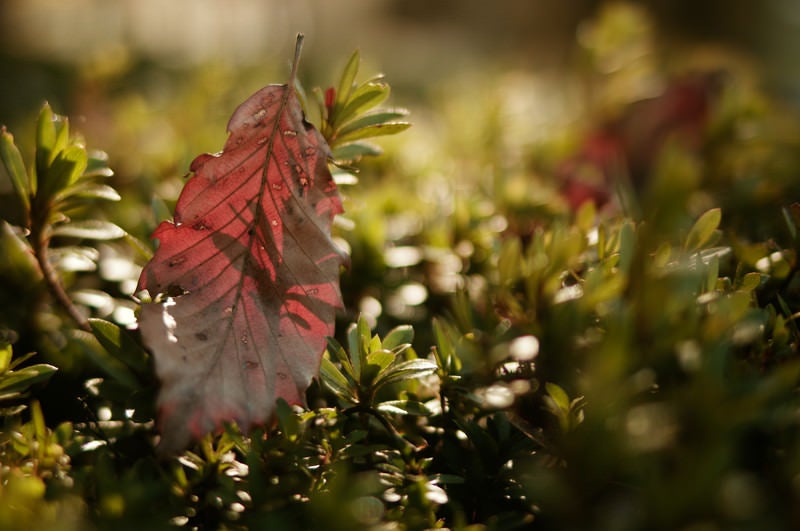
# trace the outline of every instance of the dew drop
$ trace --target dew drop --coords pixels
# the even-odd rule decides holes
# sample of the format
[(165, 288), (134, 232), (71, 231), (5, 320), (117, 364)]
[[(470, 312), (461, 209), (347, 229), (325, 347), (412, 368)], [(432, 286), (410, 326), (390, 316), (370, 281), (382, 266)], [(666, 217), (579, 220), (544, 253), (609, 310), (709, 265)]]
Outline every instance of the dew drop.
[(306, 157), (310, 157), (314, 156), (317, 152), (317, 149), (311, 146), (308, 147), (303, 150), (303, 155)]
[(265, 144), (268, 140), (268, 137), (265, 136), (258, 139), (256, 140), (257, 144), (261, 145)]
[(281, 183), (272, 183), (271, 188), (277, 191), (282, 190), (283, 186)]
[(263, 109), (260, 109), (252, 115), (253, 120), (258, 121), (262, 120), (266, 115), (267, 114), (266, 110), (262, 108)]
[(289, 129), (283, 130), (283, 135), (289, 137), (295, 137), (297, 136), (297, 132), (293, 130)]
[(312, 288), (307, 290), (307, 294), (310, 295), (315, 295), (319, 293), (319, 289), (317, 288)]
[(305, 177), (300, 177), (299, 181), (302, 187), (307, 187), (309, 186), (309, 180)]
[(285, 380), (288, 378), (287, 374), (286, 374), (282, 372), (277, 372), (276, 375), (279, 380)]
[(240, 339), (243, 344), (247, 344), (248, 342), (248, 338), (246, 334), (247, 333), (243, 333), (240, 338)]
[(205, 224), (205, 220), (199, 220), (193, 224), (192, 227), (193, 229), (198, 231), (205, 230), (209, 230), (209, 227)]
[(226, 315), (230, 315), (233, 313), (234, 307), (235, 306), (228, 306), (223, 310), (223, 314)]
[(277, 227), (279, 225), (279, 221), (276, 219), (272, 219), (271, 221), (271, 225), (275, 227)]

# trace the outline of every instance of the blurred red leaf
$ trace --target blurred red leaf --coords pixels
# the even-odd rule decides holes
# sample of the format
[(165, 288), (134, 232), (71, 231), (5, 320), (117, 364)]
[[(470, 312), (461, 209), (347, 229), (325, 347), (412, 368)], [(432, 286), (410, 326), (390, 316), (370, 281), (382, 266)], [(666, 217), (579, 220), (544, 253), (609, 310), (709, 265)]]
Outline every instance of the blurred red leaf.
[(143, 304), (139, 323), (144, 343), (152, 351), (161, 385), (159, 400), (160, 452), (169, 454), (184, 448), (192, 439), (219, 428), (224, 421), (235, 421), (244, 430), (272, 419), (277, 397), (292, 403), (303, 403), (305, 390), (318, 372), (327, 336), (332, 335), (336, 308), (341, 306), (339, 271), (346, 258), (330, 238), (332, 218), (343, 209), (328, 166), (330, 151), (321, 134), (306, 121), (291, 82), (285, 85), (270, 85), (258, 91), (237, 108), (228, 124), (229, 136), (221, 154), (198, 156), (191, 165), (193, 174), (178, 199), (173, 222), (162, 222), (153, 235), (161, 244), (139, 280), (139, 290), (148, 290), (155, 302)]

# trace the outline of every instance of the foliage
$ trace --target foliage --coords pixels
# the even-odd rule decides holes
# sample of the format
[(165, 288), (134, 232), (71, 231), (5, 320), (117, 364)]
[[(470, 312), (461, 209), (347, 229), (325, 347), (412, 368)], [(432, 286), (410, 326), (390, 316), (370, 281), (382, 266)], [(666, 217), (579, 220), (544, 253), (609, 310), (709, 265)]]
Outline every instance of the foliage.
[[(303, 406), (277, 401), (275, 422), (244, 433), (234, 424), (203, 438), (174, 459), (156, 456), (155, 397), (158, 382), (133, 317), (135, 280), (150, 253), (139, 225), (109, 224), (130, 212), (150, 211), (124, 177), (115, 182), (123, 193), (112, 193), (104, 158), (88, 150), (45, 105), (31, 156), (3, 129), (1, 153), (7, 180), (0, 266), (3, 282), (0, 388), (4, 427), (0, 442), (0, 524), (9, 528), (110, 529), (429, 529), (783, 529), (800, 527), (797, 481), (800, 473), (800, 427), (797, 420), (800, 219), (796, 115), (756, 89), (748, 75), (730, 64), (723, 76), (669, 71), (667, 58), (660, 56), (642, 10), (614, 5), (582, 29), (578, 82), (589, 88), (582, 123), (562, 123), (545, 136), (530, 129), (531, 116), (505, 111), (529, 86), (510, 77), (483, 87), (458, 84), (437, 101), (441, 130), (416, 111), (419, 123), (410, 133), (385, 140), (386, 152), (380, 159), (363, 138), (406, 128), (402, 111), (372, 110), (388, 97), (388, 85), (378, 78), (357, 84), (358, 54), (348, 62), (336, 88), (304, 94), (305, 108), (333, 149), (339, 184), (356, 182), (353, 165), (360, 165), (359, 186), (343, 188), (346, 216), (335, 226), (337, 240), (353, 257), (341, 283), (345, 309)], [(686, 80), (714, 80), (713, 89), (684, 107)], [(109, 199), (134, 203), (109, 211), (100, 206)], [(572, 183), (592, 185), (577, 201)], [(638, 91), (644, 86), (662, 87), (659, 98)]]

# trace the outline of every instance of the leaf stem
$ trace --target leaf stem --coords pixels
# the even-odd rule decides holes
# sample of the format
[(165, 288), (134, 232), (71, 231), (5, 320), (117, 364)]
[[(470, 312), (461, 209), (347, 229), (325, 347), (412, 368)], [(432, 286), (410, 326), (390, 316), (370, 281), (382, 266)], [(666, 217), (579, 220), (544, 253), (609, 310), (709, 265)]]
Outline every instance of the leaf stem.
[(49, 239), (45, 234), (45, 228), (34, 222), (32, 223), (30, 239), (35, 257), (42, 273), (45, 284), (49, 292), (81, 329), (88, 332), (92, 331), (89, 323), (72, 301), (66, 292), (61, 282), (57, 272), (50, 262), (49, 255)]
[(293, 85), (295, 81), (299, 62), (303, 43), (304, 39), (304, 34), (298, 32), (296, 39), (296, 44), (295, 51), (290, 74), (290, 80), (289, 84)]

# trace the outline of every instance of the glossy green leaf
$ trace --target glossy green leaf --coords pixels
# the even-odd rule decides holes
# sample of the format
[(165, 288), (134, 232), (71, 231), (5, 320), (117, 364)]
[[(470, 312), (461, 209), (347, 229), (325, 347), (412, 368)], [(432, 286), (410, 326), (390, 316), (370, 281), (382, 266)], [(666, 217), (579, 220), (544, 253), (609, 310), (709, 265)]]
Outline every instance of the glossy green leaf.
[(48, 364), (36, 364), (24, 368), (5, 373), (0, 378), (0, 392), (4, 393), (19, 392), (23, 392), (33, 385), (37, 383), (45, 381), (51, 377), (57, 370), (55, 366)]
[(56, 139), (56, 131), (55, 116), (49, 104), (45, 103), (40, 112), (37, 123), (36, 138), (36, 171), (37, 179), (41, 180), (46, 173), (54, 155), (54, 150)]
[(685, 247), (686, 251), (695, 251), (701, 248), (709, 241), (721, 222), (721, 209), (717, 208), (713, 208), (701, 215), (690, 230), (686, 238)]
[(0, 346), (0, 377), (8, 371), (13, 353), (12, 345), (8, 343), (2, 343)]
[(80, 330), (71, 330), (70, 333), (76, 341), (82, 348), (83, 353), (99, 368), (105, 373), (121, 384), (132, 390), (140, 388), (137, 379), (128, 367), (121, 361), (117, 358), (113, 356), (106, 350), (95, 336), (91, 333)]
[(366, 83), (356, 88), (340, 112), (337, 116), (337, 123), (344, 123), (354, 117), (380, 104), (388, 98), (390, 91), (389, 86), (385, 83), (379, 82), (377, 83)]
[(57, 236), (101, 240), (109, 240), (124, 237), (125, 231), (113, 223), (107, 221), (95, 220), (85, 220), (56, 225), (53, 230), (53, 235)]
[(364, 128), (395, 123), (399, 120), (408, 116), (408, 112), (404, 110), (397, 110), (393, 111), (381, 111), (363, 115), (345, 124), (337, 131), (337, 138), (345, 138), (353, 132)]
[(49, 198), (54, 196), (74, 183), (80, 176), (86, 168), (88, 160), (85, 149), (79, 146), (70, 146), (59, 152), (52, 163), (44, 174), (39, 174), (39, 189), (37, 193), (38, 196)]
[(354, 51), (344, 69), (340, 80), (336, 96), (336, 104), (338, 108), (341, 108), (348, 100), (352, 91), (355, 79), (359, 68), (360, 56), (358, 50)]
[(410, 325), (401, 325), (396, 327), (386, 334), (382, 342), (383, 348), (394, 351), (399, 348), (411, 344), (414, 338), (414, 328)]
[(26, 213), (30, 208), (30, 194), (31, 192), (29, 180), (21, 153), (15, 144), (13, 135), (7, 131), (5, 127), (0, 127), (0, 158), (9, 177), (16, 193)]
[(328, 345), (328, 353), (334, 357), (342, 366), (345, 372), (353, 381), (357, 380), (352, 363), (345, 350), (334, 338), (329, 337), (327, 341)]
[(762, 277), (761, 273), (755, 272), (750, 272), (743, 276), (740, 286), (740, 289), (747, 291), (751, 291), (759, 287), (761, 283)]
[(90, 318), (89, 323), (96, 338), (99, 342), (106, 350), (110, 354), (124, 363), (136, 372), (140, 374), (146, 374), (149, 370), (149, 366), (148, 357), (144, 349), (132, 338), (129, 333), (116, 324), (102, 319)]
[(63, 205), (66, 198), (97, 199), (117, 202), (121, 200), (119, 193), (112, 187), (106, 184), (87, 182), (81, 182), (72, 186), (62, 192), (59, 197)]
[(396, 359), (396, 355), (388, 350), (377, 350), (369, 353), (366, 357), (366, 365), (362, 366), (361, 381), (361, 385), (369, 385), (377, 376), (385, 371)]
[(356, 393), (350, 382), (328, 358), (323, 357), (320, 367), (320, 375), (322, 383), (325, 385), (341, 399), (351, 403), (357, 403)]
[(425, 404), (418, 401), (410, 400), (393, 400), (391, 401), (381, 402), (374, 408), (379, 411), (386, 414), (408, 415), (421, 416), (428, 416), (432, 415), (432, 412)]
[(565, 411), (569, 411), (570, 407), (570, 401), (566, 392), (558, 385), (550, 382), (546, 382), (545, 385), (546, 392), (560, 410)]
[(348, 162), (355, 161), (365, 156), (378, 156), (383, 152), (381, 148), (373, 144), (365, 142), (352, 142), (347, 144), (339, 145), (334, 148), (332, 153), (334, 160)]
[(375, 381), (373, 386), (376, 390), (379, 388), (389, 384), (399, 382), (405, 380), (419, 378), (432, 374), (438, 369), (437, 364), (427, 359), (413, 359), (396, 364), (380, 375)]
[(340, 135), (336, 138), (336, 142), (343, 143), (361, 139), (395, 134), (404, 131), (410, 127), (410, 123), (404, 122), (393, 122), (391, 123), (384, 123), (365, 127), (351, 131), (349, 133)]

